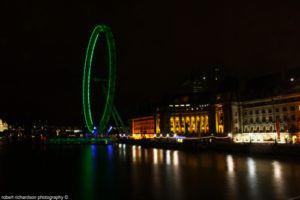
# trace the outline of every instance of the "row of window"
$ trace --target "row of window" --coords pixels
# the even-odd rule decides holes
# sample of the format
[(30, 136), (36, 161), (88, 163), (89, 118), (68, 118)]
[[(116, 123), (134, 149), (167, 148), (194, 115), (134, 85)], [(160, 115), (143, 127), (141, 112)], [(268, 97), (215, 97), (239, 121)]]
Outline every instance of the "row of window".
[[(277, 130), (272, 128), (274, 127), (270, 126), (272, 127), (261, 127), (263, 128), (255, 127), (257, 128), (253, 127), (246, 127), (244, 130), (245, 133), (252, 132), (258, 133), (261, 132), (272, 132)], [(281, 126), (280, 131), (284, 131), (284, 128), (282, 127)]]
[[(290, 106), (290, 111), (295, 111), (295, 106)], [(267, 113), (267, 110), (263, 109), (261, 111), (262, 115), (263, 114)], [(287, 107), (283, 107), (282, 110), (283, 112), (287, 112)], [(279, 108), (275, 108), (275, 112), (280, 112), (280, 109)], [(268, 113), (272, 113), (273, 111), (272, 109), (268, 109)], [(256, 114), (260, 114), (260, 110), (256, 110), (255, 113)], [(253, 113), (253, 111), (249, 111), (249, 116), (250, 115), (254, 114)], [(246, 110), (244, 113), (244, 115), (247, 115), (248, 113)]]
[[(268, 121), (266, 119), (266, 117), (262, 117), (261, 122), (260, 119), (257, 117), (255, 121), (257, 123), (263, 122), (273, 122), (272, 116), (271, 115), (268, 119)], [(283, 116), (283, 121), (285, 122), (289, 121), (289, 118), (287, 116)], [(292, 115), (291, 118), (292, 121), (296, 120), (295, 119), (295, 115)], [(254, 121), (252, 118), (249, 120), (249, 123), (253, 123)], [(246, 125), (248, 122), (247, 118), (244, 122)], [(278, 118), (280, 119), (280, 122), (282, 122), (282, 119)]]
[(257, 103), (251, 104), (246, 104), (243, 106), (244, 108), (257, 107), (267, 105), (274, 104), (272, 105), (278, 104), (289, 103), (296, 102), (300, 101), (300, 97), (296, 97), (296, 98), (285, 99), (272, 101), (266, 102)]

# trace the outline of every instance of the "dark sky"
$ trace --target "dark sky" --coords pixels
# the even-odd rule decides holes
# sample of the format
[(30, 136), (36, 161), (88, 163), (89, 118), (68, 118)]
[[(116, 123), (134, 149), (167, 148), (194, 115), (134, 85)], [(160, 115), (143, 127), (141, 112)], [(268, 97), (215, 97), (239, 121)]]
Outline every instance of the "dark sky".
[(48, 119), (54, 123), (78, 123), (82, 121), (81, 90), (82, 75), (85, 53), (90, 35), (94, 27), (99, 24), (105, 24), (111, 27), (116, 40), (118, 65), (117, 70), (118, 85), (116, 96), (116, 104), (122, 114), (127, 113), (136, 103), (148, 101), (155, 101), (167, 91), (176, 89), (180, 83), (192, 73), (199, 73), (203, 71), (208, 71), (215, 66), (223, 66), (229, 73), (246, 79), (266, 73), (279, 71), (285, 68), (300, 67), (300, 1), (295, 0), (281, 1), (199, 1), (179, 0), (167, 1), (157, 0), (145, 1), (141, 0), (89, 1), (74, 1), (70, 2), (56, 1), (5, 0), (1, 2), (0, 12), (1, 29), (0, 33), (1, 65), (1, 82), (0, 116), (8, 120), (39, 119)]

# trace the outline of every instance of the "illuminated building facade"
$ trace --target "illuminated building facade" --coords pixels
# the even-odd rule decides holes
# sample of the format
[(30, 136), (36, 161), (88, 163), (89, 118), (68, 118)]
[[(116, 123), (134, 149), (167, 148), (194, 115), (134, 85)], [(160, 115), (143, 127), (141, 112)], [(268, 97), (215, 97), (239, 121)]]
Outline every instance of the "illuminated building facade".
[(131, 132), (134, 137), (147, 137), (145, 138), (151, 137), (149, 138), (154, 137), (155, 129), (155, 123), (154, 116), (153, 115), (147, 116), (135, 118), (131, 119), (131, 125), (132, 123), (131, 130), (132, 128)]
[(246, 87), (242, 89), (236, 78), (225, 77), (221, 69), (215, 68), (211, 77), (202, 75), (184, 82), (183, 87), (178, 89), (178, 93), (164, 99), (155, 109), (151, 123), (151, 128), (154, 123), (153, 133), (165, 135), (168, 134), (174, 134), (195, 137), (199, 137), (211, 135), (224, 137), (229, 136), (236, 142), (243, 142), (264, 143), (273, 142), (283, 143), (291, 141), (300, 143), (300, 76), (296, 76), (293, 71), (293, 78), (282, 76), (282, 73), (268, 75), (249, 80), (245, 83)]
[[(277, 141), (282, 143), (286, 142), (291, 139), (295, 142), (295, 140), (299, 140), (300, 120), (300, 93), (296, 93), (294, 94), (290, 94), (272, 97), (273, 98), (268, 98), (258, 99), (246, 101), (239, 103), (240, 111), (235, 113), (234, 124), (235, 133), (238, 133), (233, 137), (236, 142), (252, 141), (250, 142), (264, 142), (277, 140)], [(235, 120), (240, 119), (238, 122)]]
[(156, 130), (159, 130), (159, 134), (161, 129), (163, 133), (174, 133), (178, 134), (199, 136), (202, 132), (208, 134), (210, 130), (210, 105), (208, 104), (195, 105), (189, 104), (171, 104), (164, 107), (157, 108), (157, 113), (155, 114), (156, 118)]
[(8, 130), (8, 124), (7, 123), (2, 121), (2, 119), (0, 119), (0, 132), (3, 132), (4, 130)]

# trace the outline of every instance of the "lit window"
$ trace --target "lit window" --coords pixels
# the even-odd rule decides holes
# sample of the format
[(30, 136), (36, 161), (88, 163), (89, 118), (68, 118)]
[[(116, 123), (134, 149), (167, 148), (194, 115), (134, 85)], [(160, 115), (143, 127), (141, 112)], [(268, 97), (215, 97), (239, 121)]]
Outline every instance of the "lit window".
[(169, 105), (169, 107), (173, 107), (173, 105)]

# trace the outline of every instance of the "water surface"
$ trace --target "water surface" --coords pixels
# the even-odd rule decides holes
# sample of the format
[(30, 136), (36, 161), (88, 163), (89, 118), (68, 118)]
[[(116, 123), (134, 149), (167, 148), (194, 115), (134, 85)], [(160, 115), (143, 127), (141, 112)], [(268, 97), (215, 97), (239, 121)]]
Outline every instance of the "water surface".
[(205, 152), (196, 154), (173, 150), (165, 150), (153, 148), (142, 148), (141, 146), (120, 144), (110, 145), (52, 145), (12, 144), (0, 143), (0, 195), (69, 195), (70, 199), (245, 199), (287, 199), (300, 195), (300, 160), (292, 158), (256, 157), (242, 155), (211, 152)]

